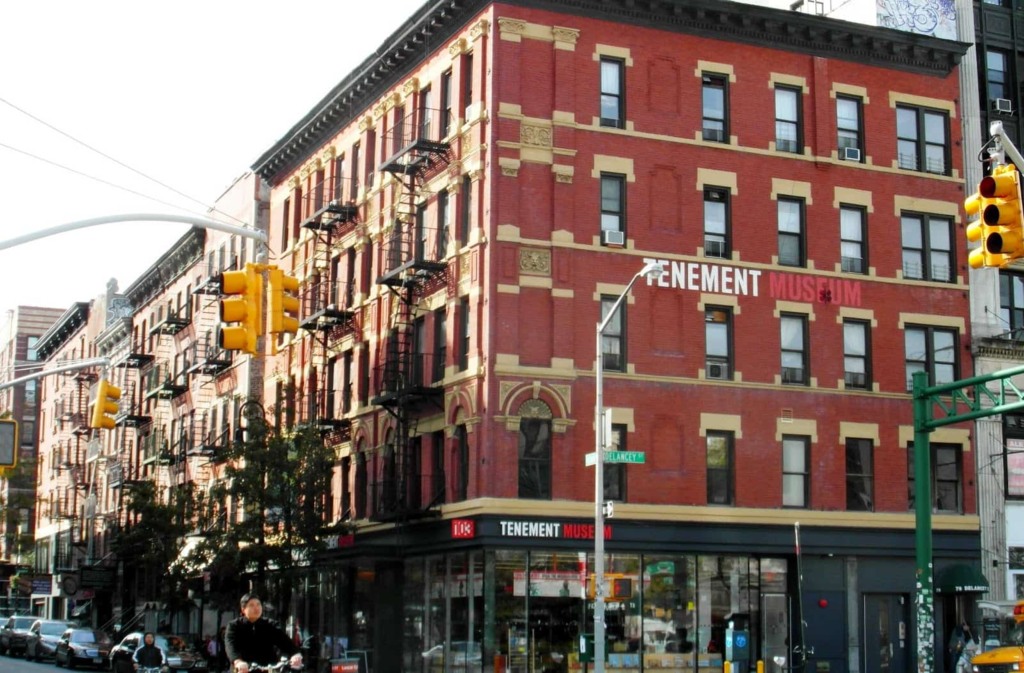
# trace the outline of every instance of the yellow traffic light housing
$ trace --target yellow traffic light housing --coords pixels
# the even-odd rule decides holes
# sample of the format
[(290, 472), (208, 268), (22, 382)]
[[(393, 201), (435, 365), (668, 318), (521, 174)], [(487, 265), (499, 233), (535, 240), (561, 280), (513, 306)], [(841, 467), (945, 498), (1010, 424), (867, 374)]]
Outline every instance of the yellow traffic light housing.
[(299, 311), (299, 300), (297, 294), (299, 287), (298, 279), (275, 267), (270, 267), (268, 274), (269, 297), (268, 302), (268, 310), (270, 325), (268, 332), (273, 333), (289, 333), (294, 334), (298, 331), (299, 325), (298, 315)]
[(968, 216), (979, 215), (979, 219), (966, 228), (966, 237), (970, 242), (980, 241), (981, 245), (969, 253), (969, 265), (973, 268), (1001, 268), (1007, 266), (1011, 261), (1024, 255), (1024, 212), (1022, 212), (1020, 174), (1014, 165), (996, 166), (991, 175), (981, 179), (977, 193), (964, 200), (964, 208)]
[(97, 393), (93, 406), (89, 427), (96, 429), (112, 429), (117, 425), (114, 416), (118, 413), (119, 406), (118, 402), (122, 393), (120, 388), (114, 386), (105, 379), (101, 379), (98, 384)]
[[(618, 602), (629, 600), (633, 597), (633, 579), (620, 573), (605, 573), (605, 579), (608, 595), (605, 597), (607, 601)], [(596, 576), (590, 573), (587, 583), (587, 596), (589, 600), (594, 600), (596, 596)]]
[(263, 305), (262, 266), (250, 262), (243, 270), (223, 272), (221, 276), (221, 293), (226, 296), (220, 300), (220, 319), (222, 323), (236, 323), (227, 325), (221, 325), (219, 335), (219, 347), (229, 350), (240, 350), (255, 356), (257, 349), (257, 338), (263, 334), (262, 309)]
[(18, 433), (18, 426), (17, 421), (6, 419), (0, 421), (0, 475), (7, 469), (16, 467), (17, 463)]

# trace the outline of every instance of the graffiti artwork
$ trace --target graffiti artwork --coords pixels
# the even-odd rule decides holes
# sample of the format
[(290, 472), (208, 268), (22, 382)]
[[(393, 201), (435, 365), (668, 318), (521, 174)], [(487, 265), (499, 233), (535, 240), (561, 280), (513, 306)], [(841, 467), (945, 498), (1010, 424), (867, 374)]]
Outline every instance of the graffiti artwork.
[(956, 38), (956, 22), (954, 0), (876, 0), (878, 25), (885, 27), (952, 40)]

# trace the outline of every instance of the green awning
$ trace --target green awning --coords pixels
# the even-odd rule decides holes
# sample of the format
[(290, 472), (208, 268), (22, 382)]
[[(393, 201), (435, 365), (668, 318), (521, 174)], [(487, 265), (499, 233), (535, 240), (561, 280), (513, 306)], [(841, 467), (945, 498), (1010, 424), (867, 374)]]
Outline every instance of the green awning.
[(934, 584), (936, 593), (950, 594), (959, 593), (986, 593), (989, 589), (988, 581), (982, 572), (974, 566), (966, 564), (954, 564), (938, 572)]

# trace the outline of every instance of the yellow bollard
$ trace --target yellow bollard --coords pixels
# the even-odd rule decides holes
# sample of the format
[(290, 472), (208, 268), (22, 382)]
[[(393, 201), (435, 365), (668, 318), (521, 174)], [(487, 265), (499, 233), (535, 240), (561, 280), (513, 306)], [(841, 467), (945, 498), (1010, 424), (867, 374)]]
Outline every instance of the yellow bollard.
[(732, 673), (732, 662), (727, 660), (724, 663), (723, 673)]
[(764, 673), (764, 661), (762, 660), (758, 660), (756, 666), (756, 673)]

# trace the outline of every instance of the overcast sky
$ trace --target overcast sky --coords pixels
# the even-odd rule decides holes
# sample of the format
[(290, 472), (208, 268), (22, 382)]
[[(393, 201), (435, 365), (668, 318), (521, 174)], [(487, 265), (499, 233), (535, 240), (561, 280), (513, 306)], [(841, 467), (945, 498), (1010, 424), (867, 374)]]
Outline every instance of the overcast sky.
[[(425, 0), (382, 0), (371, 4), (349, 0), (295, 0), (289, 4), (264, 0), (181, 0), (171, 3), (112, 0), (52, 0), (48, 2), (6, 2), (0, 12), (0, 184), (0, 241), (62, 224), (110, 214), (142, 212), (202, 214), (228, 186), (421, 5)], [(0, 251), (0, 312), (22, 304), (63, 308), (99, 295), (112, 277), (125, 289), (189, 228), (181, 224), (137, 223), (101, 226), (48, 238)], [(83, 147), (79, 141), (172, 188), (167, 189)]]

